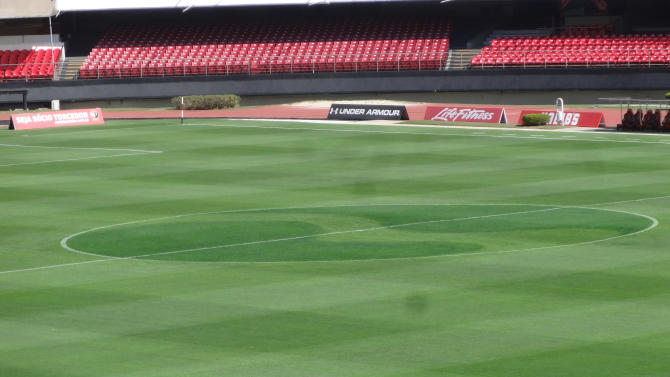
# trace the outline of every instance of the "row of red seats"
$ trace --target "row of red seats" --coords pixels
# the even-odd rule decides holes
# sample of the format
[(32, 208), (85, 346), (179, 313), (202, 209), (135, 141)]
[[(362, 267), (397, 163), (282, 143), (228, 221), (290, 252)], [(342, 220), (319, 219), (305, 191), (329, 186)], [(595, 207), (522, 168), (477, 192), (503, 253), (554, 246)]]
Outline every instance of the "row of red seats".
[(61, 52), (61, 49), (53, 49), (53, 55), (51, 49), (41, 49), (37, 50), (0, 50), (0, 81), (11, 80), (23, 80), (46, 79), (53, 78), (54, 74), (54, 66), (53, 61), (57, 62)]
[(416, 54), (408, 59), (399, 59), (397, 55), (378, 56), (326, 57), (313, 56), (275, 57), (262, 57), (225, 60), (216, 58), (212, 59), (194, 59), (186, 60), (113, 62), (101, 63), (94, 67), (88, 67), (86, 71), (81, 71), (82, 78), (125, 77), (143, 76), (202, 75), (279, 73), (364, 71), (401, 70), (436, 70), (441, 68), (447, 55), (443, 54)]
[(546, 46), (564, 46), (568, 47), (573, 46), (601, 46), (605, 47), (610, 46), (614, 48), (620, 46), (622, 47), (647, 45), (648, 46), (666, 46), (670, 45), (670, 35), (656, 35), (640, 37), (633, 37), (618, 36), (595, 38), (568, 38), (546, 37), (522, 38), (504, 38), (494, 39), (488, 47), (488, 49), (496, 49), (504, 47), (519, 48), (525, 46), (531, 46), (535, 47)]
[(670, 51), (666, 50), (664, 51), (641, 51), (638, 53), (627, 53), (623, 54), (610, 52), (594, 51), (576, 51), (562, 52), (540, 51), (518, 52), (494, 52), (482, 57), (477, 57), (472, 59), (472, 67), (520, 66), (537, 65), (558, 66), (583, 65), (670, 65)]
[[(670, 34), (659, 34), (645, 35), (633, 34), (635, 35), (589, 36), (581, 38), (561, 37), (561, 35), (549, 37), (523, 38), (502, 38), (494, 40), (471, 59), (471, 67), (476, 68), (481, 68), (541, 66), (582, 66), (600, 65), (604, 66), (659, 65), (670, 65)], [(612, 29), (605, 27), (593, 29), (598, 33)]]
[(162, 75), (187, 75), (210, 74), (339, 71), (410, 69), (439, 69), (445, 62), (449, 46), (450, 22), (438, 16), (418, 19), (386, 19), (372, 20), (366, 19), (319, 22), (307, 21), (301, 24), (290, 24), (277, 21), (269, 24), (254, 23), (248, 24), (204, 25), (172, 28), (158, 27), (125, 27), (116, 29), (106, 34), (92, 51), (80, 69), (80, 78), (121, 77)]

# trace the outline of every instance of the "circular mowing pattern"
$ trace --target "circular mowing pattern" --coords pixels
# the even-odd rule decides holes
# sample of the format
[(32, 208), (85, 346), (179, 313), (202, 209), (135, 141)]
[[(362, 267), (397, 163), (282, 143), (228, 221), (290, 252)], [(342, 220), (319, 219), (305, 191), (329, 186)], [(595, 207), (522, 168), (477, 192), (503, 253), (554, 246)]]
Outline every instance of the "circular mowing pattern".
[(281, 262), (392, 259), (524, 250), (600, 241), (629, 235), (653, 228), (657, 221), (645, 216), (624, 212), (591, 208), (529, 205), (368, 205), (246, 210), (190, 214), (111, 225), (88, 230), (67, 237), (60, 244), (65, 248), (75, 252), (106, 257), (218, 262)]

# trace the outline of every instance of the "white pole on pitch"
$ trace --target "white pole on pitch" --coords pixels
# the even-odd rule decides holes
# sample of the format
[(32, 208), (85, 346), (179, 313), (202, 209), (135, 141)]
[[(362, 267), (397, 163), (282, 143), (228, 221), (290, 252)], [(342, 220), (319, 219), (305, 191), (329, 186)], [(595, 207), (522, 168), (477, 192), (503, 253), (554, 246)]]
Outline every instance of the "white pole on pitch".
[(556, 101), (556, 123), (560, 126), (564, 126), (565, 115), (564, 110), (564, 100), (561, 98), (557, 98)]
[(181, 96), (181, 106), (180, 104), (181, 112), (181, 123), (183, 126), (184, 120), (184, 98), (185, 97)]

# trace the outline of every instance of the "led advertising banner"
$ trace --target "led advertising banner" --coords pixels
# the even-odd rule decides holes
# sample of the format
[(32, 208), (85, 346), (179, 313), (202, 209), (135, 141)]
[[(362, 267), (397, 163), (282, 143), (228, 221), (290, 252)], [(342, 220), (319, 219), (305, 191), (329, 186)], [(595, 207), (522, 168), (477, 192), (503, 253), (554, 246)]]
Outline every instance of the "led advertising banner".
[[(563, 112), (563, 126), (574, 127), (585, 127), (596, 128), (605, 126), (604, 119), (604, 115), (602, 112), (572, 111), (568, 110)], [(529, 114), (544, 114), (548, 115), (550, 119), (547, 125), (553, 126), (557, 126), (561, 125), (560, 118), (556, 111), (547, 111), (526, 110), (522, 111), (518, 120), (518, 124), (523, 124), (522, 117)]]
[(466, 106), (430, 106), (426, 108), (425, 120), (429, 120), (445, 122), (465, 122), (488, 123), (507, 123), (505, 108), (499, 107), (488, 107)]
[(9, 130), (21, 130), (47, 128), (67, 126), (75, 126), (104, 124), (104, 119), (100, 107), (93, 109), (85, 109), (45, 112), (14, 114), (10, 116)]
[(407, 120), (409, 119), (407, 111), (405, 106), (371, 105), (343, 104), (332, 104), (328, 115), (328, 119), (333, 120)]

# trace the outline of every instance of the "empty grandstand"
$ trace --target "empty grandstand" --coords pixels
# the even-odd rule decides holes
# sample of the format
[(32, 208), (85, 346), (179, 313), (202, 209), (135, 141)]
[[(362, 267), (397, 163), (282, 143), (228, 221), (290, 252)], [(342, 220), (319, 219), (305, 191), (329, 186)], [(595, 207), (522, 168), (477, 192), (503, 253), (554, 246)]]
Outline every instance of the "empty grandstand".
[(80, 69), (80, 78), (206, 75), (229, 74), (249, 74), (295, 72), (407, 70), (438, 69), (443, 67), (449, 47), (449, 20), (445, 17), (430, 17), (410, 18), (396, 17), (369, 19), (310, 20), (299, 23), (279, 22), (267, 23), (263, 21), (179, 27), (119, 27), (107, 32), (93, 50)]

